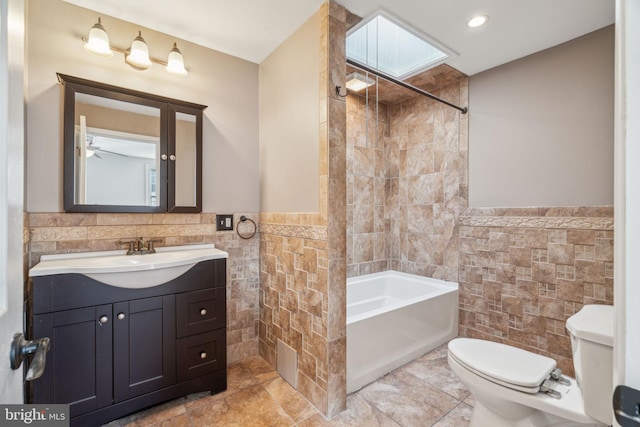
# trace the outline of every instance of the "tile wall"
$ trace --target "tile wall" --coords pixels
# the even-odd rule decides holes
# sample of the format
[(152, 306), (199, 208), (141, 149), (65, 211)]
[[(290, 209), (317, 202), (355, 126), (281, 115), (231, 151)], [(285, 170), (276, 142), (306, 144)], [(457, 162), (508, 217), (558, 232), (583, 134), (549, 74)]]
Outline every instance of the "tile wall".
[(346, 10), (335, 2), (328, 2), (321, 6), (320, 98), (319, 145), (319, 213), (265, 212), (260, 213), (260, 305), (259, 352), (272, 366), (276, 366), (276, 343), (279, 338), (298, 352), (298, 391), (311, 402), (328, 418), (346, 409), (346, 223), (346, 102), (335, 93), (335, 86), (345, 87), (345, 62)]
[(329, 363), (327, 342), (329, 309), (328, 293), (328, 246), (326, 225), (310, 225), (294, 224), (301, 221), (293, 214), (289, 214), (287, 220), (278, 223), (276, 215), (262, 214), (260, 233), (261, 237), (260, 246), (261, 273), (260, 278), (260, 353), (272, 366), (276, 366), (277, 356), (276, 352), (277, 340), (281, 340), (296, 351), (298, 356), (298, 390), (321, 410), (326, 411), (327, 403), (328, 375)]
[(365, 97), (350, 94), (347, 99), (347, 219), (348, 277), (389, 270), (385, 213), (387, 177), (387, 162), (385, 156), (385, 147), (390, 146), (390, 132), (387, 105)]
[(542, 208), (468, 209), (460, 219), (460, 335), (501, 342), (549, 356), (557, 361), (563, 372), (573, 375), (572, 356), (569, 337), (565, 327), (566, 319), (575, 313), (585, 304), (613, 304), (613, 207), (581, 207), (577, 208)]
[[(259, 281), (259, 234), (248, 240), (243, 239), (234, 231), (216, 232), (215, 213), (189, 214), (162, 214), (58, 213), (28, 213), (25, 223), (25, 238), (28, 242), (29, 251), (27, 259), (29, 267), (35, 265), (43, 254), (51, 254), (122, 249), (123, 245), (118, 245), (118, 240), (131, 240), (139, 237), (161, 239), (155, 246), (172, 246), (205, 243), (214, 243), (216, 247), (229, 253), (227, 265), (227, 360), (230, 364), (258, 354), (258, 333), (259, 307), (258, 303)], [(234, 217), (234, 224), (238, 223), (239, 217), (243, 214), (257, 222), (257, 213), (237, 213)]]
[[(390, 105), (367, 101), (361, 96), (348, 95), (347, 123), (348, 217), (348, 277), (391, 269), (441, 279), (458, 281), (458, 217), (467, 208), (468, 192), (467, 162), (468, 154), (468, 116), (424, 96), (415, 96)], [(459, 105), (468, 105), (468, 79), (463, 74), (448, 68), (445, 73), (448, 77), (446, 86), (431, 89), (431, 93)]]

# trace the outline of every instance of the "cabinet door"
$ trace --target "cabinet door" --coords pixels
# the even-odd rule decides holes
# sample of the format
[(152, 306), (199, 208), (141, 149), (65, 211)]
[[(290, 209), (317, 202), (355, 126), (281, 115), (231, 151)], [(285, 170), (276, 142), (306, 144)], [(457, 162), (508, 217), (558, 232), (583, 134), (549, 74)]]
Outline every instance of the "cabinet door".
[(58, 404), (69, 404), (71, 418), (110, 405), (112, 401), (112, 304), (33, 316), (34, 317), (33, 332), (35, 339), (47, 336), (51, 338), (44, 375), (33, 383), (33, 403)]
[(123, 302), (114, 304), (113, 312), (114, 316), (114, 349), (114, 401), (118, 402), (175, 384), (176, 380), (176, 358), (175, 295), (168, 295)]

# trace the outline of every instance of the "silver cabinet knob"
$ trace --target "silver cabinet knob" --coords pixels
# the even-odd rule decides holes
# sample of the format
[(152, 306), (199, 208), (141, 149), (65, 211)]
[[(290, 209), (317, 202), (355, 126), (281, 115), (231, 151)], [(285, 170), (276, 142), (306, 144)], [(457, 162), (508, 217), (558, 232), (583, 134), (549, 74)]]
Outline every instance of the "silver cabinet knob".
[(103, 324), (107, 323), (109, 319), (108, 320), (108, 316), (104, 315), (100, 317), (99, 320), (100, 323)]
[(200, 353), (200, 358), (202, 359), (206, 359), (207, 355), (207, 353), (203, 351), (203, 352)]
[(126, 315), (123, 313), (119, 313), (117, 316), (118, 319), (121, 320), (125, 319)]
[(204, 308), (203, 307), (200, 311), (200, 313), (203, 317), (204, 316), (207, 314), (207, 310)]
[(172, 154), (172, 155), (169, 156), (169, 158), (171, 161), (175, 161), (176, 160), (176, 156)]
[(165, 161), (167, 160), (168, 156), (165, 154), (161, 154), (161, 159)]

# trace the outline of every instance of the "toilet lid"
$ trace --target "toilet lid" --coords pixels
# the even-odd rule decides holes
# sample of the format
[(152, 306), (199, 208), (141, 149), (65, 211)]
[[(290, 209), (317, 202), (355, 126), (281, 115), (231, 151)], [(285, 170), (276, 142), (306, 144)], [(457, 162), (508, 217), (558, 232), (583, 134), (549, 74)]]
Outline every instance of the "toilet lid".
[(483, 340), (467, 338), (456, 338), (448, 343), (449, 354), (468, 369), (484, 378), (510, 388), (529, 393), (535, 393), (539, 391), (539, 387), (542, 383), (557, 366), (553, 359), (514, 347), (499, 343)]

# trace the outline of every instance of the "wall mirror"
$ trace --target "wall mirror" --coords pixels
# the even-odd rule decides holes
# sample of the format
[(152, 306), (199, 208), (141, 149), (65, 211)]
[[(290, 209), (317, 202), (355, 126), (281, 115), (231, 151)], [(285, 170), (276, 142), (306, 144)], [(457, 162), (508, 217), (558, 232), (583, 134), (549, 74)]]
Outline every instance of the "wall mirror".
[(66, 212), (202, 212), (202, 119), (205, 106), (130, 90), (65, 75), (57, 74), (64, 89), (64, 207)]

